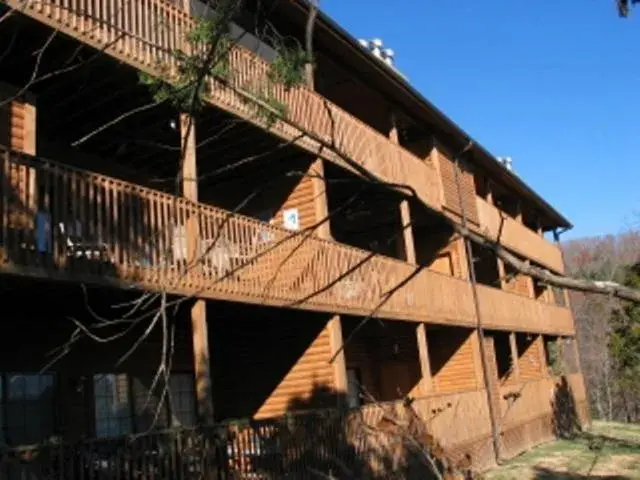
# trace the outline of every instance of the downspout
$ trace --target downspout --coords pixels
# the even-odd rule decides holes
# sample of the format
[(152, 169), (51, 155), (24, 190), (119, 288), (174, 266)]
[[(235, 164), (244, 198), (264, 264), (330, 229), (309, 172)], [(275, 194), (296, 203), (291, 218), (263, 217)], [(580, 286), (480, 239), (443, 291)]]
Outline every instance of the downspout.
[[(488, 367), (484, 342), (485, 339), (481, 313), (479, 306), (479, 299), (477, 291), (477, 284), (471, 246), (471, 242), (468, 237), (464, 237), (464, 241), (473, 299), (476, 318), (476, 331), (478, 335), (480, 353), (484, 382), (484, 386), (486, 391), (492, 430), (492, 439), (496, 463), (501, 464), (500, 430), (492, 398)], [(464, 149), (459, 154), (454, 157), (454, 173), (461, 218), (462, 227), (465, 232), (468, 231), (468, 224), (462, 194), (459, 175), (459, 158), (472, 149), (474, 144), (470, 141)]]

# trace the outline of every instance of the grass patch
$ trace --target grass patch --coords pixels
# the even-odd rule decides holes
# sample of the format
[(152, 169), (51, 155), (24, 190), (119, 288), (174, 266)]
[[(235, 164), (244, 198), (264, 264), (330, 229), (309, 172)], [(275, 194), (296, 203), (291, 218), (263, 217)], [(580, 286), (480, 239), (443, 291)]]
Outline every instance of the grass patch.
[(640, 480), (640, 425), (631, 425), (601, 422), (594, 422), (592, 428), (573, 439), (561, 440), (540, 446), (513, 459), (498, 468), (485, 473), (482, 478), (486, 480), (581, 480), (589, 478), (619, 480)]

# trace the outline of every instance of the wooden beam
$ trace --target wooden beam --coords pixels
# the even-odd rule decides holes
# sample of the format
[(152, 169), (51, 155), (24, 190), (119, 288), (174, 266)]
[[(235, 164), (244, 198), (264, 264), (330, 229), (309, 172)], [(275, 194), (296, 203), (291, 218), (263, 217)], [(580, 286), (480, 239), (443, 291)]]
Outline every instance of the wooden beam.
[(434, 387), (429, 357), (428, 348), (426, 326), (424, 323), (420, 323), (416, 328), (416, 332), (420, 364), (422, 376), (421, 380), (422, 386), (423, 394), (434, 392)]
[[(206, 301), (202, 299), (196, 299), (191, 309), (191, 319), (195, 382), (199, 421), (211, 425), (214, 421), (212, 386), (210, 367), (210, 356), (208, 344), (208, 333)], [(182, 113), (180, 117), (181, 137), (181, 151), (183, 156), (182, 167), (182, 186), (183, 196), (189, 200), (198, 202), (198, 189), (196, 155), (195, 120), (189, 115)], [(198, 259), (200, 232), (196, 215), (187, 219), (186, 227), (187, 245), (187, 265), (190, 269)]]
[(509, 332), (509, 341), (510, 345), (511, 357), (512, 369), (513, 377), (517, 382), (520, 378), (520, 372), (519, 357), (517, 347), (517, 341), (515, 332)]

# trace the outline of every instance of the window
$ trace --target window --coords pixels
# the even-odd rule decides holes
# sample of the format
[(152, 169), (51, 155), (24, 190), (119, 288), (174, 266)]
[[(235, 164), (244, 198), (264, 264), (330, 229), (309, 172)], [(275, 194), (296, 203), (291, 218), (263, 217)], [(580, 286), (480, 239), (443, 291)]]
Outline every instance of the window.
[(171, 411), (172, 409), (171, 422), (172, 426), (181, 426), (190, 427), (195, 426), (196, 422), (195, 391), (195, 387), (192, 374), (171, 374), (170, 379)]
[(95, 410), (95, 432), (97, 437), (110, 437), (130, 434), (132, 430), (131, 419), (131, 408), (129, 400), (129, 383), (126, 374), (101, 374), (99, 375), (94, 375), (93, 381)]
[(94, 387), (96, 436), (103, 437), (126, 435), (134, 431), (138, 433), (152, 429), (162, 429), (170, 426), (195, 426), (196, 420), (195, 387), (192, 373), (172, 373), (169, 379), (169, 388), (161, 404), (164, 385), (161, 378), (153, 385), (154, 375), (103, 374), (94, 376)]
[(37, 443), (52, 436), (54, 432), (54, 376), (50, 374), (0, 374), (0, 441), (15, 445)]

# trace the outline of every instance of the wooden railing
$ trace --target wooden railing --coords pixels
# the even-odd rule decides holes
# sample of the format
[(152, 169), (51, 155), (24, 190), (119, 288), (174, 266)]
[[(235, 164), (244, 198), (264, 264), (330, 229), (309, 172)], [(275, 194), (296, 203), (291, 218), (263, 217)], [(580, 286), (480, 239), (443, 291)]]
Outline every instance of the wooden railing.
[[(286, 91), (285, 87), (270, 85), (269, 96), (287, 107), (287, 121), (276, 122), (271, 129), (277, 134), (289, 140), (296, 139), (296, 143), (317, 155), (352, 169), (365, 169), (382, 181), (397, 185), (409, 185), (425, 203), (436, 210), (441, 208), (440, 182), (434, 166), (420, 159), (321, 96), (304, 87), (296, 87)], [(155, 74), (175, 72), (177, 64), (172, 52), (185, 49), (185, 35), (194, 27), (194, 19), (181, 9), (163, 0), (47, 0), (41, 1), (19, 0), (6, 0), (9, 5), (142, 69)], [(255, 87), (265, 85), (268, 64), (247, 49), (237, 46), (230, 53), (230, 74), (226, 80), (210, 79), (210, 101), (217, 106), (258, 124), (264, 126), (256, 112), (255, 102), (247, 100), (248, 96), (260, 96)]]
[[(475, 321), (470, 284), (465, 281), (410, 265), (404, 262), (316, 237), (312, 231), (294, 232), (211, 206), (200, 204), (127, 182), (77, 169), (61, 164), (0, 149), (0, 170), (2, 185), (0, 200), (0, 244), (3, 268), (23, 273), (55, 275), (101, 283), (134, 284), (141, 288), (212, 298), (361, 315), (373, 314), (384, 318), (473, 326)], [(567, 333), (565, 324), (557, 322), (570, 313), (548, 315), (563, 310), (487, 287), (481, 291), (485, 327)], [(199, 238), (186, 238), (188, 223), (196, 224)]]
[[(48, 161), (0, 150), (2, 181), (1, 241), (5, 267), (28, 267), (67, 275), (92, 277), (98, 281), (112, 279), (150, 289), (193, 294), (207, 298), (235, 299), (240, 301), (332, 311), (447, 323), (473, 324), (473, 313), (468, 283), (424, 269), (412, 278), (414, 267), (400, 261), (318, 238), (308, 231), (296, 233), (214, 207), (195, 203), (137, 185)], [(189, 240), (185, 234), (188, 222), (198, 224), (200, 235), (196, 261), (189, 257)]]
[[(415, 473), (420, 470), (428, 477), (430, 466), (420, 454), (421, 449), (427, 449), (440, 460), (445, 460), (454, 465), (467, 453), (473, 458), (473, 464), (462, 468), (478, 468), (491, 463), (493, 458), (490, 441), (490, 426), (482, 391), (417, 399), (411, 407), (405, 407), (402, 402), (388, 402), (368, 405), (351, 411), (329, 410), (293, 412), (286, 417), (197, 428), (150, 432), (136, 436), (86, 440), (73, 444), (58, 441), (31, 447), (3, 448), (0, 452), (0, 478), (8, 480), (34, 478), (45, 478), (54, 480), (97, 479), (162, 479), (317, 478), (319, 472), (345, 473), (338, 478), (388, 478), (406, 469)], [(392, 421), (401, 425), (394, 429)], [(430, 441), (425, 432), (432, 436)]]
[(583, 385), (583, 377), (581, 373), (557, 377), (542, 376), (538, 379), (516, 384), (507, 385), (500, 387), (501, 409), (500, 425), (502, 433), (503, 452), (507, 457), (511, 457), (537, 444), (554, 439), (558, 435), (566, 435), (575, 433), (581, 428), (586, 426), (590, 421), (588, 407)]
[[(316, 478), (319, 472), (343, 472), (354, 478), (387, 478), (407, 470), (429, 477), (429, 466), (424, 457), (425, 450), (455, 471), (480, 470), (493, 464), (495, 459), (491, 438), (491, 423), (484, 389), (442, 395), (432, 395), (414, 399), (411, 404), (404, 401), (373, 403), (350, 411), (326, 410), (291, 412), (286, 417), (221, 424), (197, 428), (150, 432), (126, 437), (85, 440), (72, 444), (56, 439), (43, 445), (0, 449), (0, 479), (48, 478), (52, 480), (169, 478), (173, 479), (294, 478)], [(569, 416), (577, 400), (564, 379), (543, 378), (501, 390), (502, 408), (498, 415), (504, 454), (510, 457), (554, 437), (568, 408)], [(576, 425), (584, 425), (573, 409)]]
[(501, 244), (526, 258), (531, 259), (557, 272), (564, 273), (564, 266), (561, 252), (559, 248), (524, 225), (479, 197), (477, 197), (477, 204), (480, 223), (480, 230), (493, 240), (499, 239)]
[(575, 334), (575, 327), (573, 317), (570, 309), (542, 302), (513, 293), (482, 285), (478, 285), (478, 292), (480, 309), (483, 320), (489, 320), (489, 324), (499, 325), (501, 329), (516, 331), (548, 333), (571, 335)]

